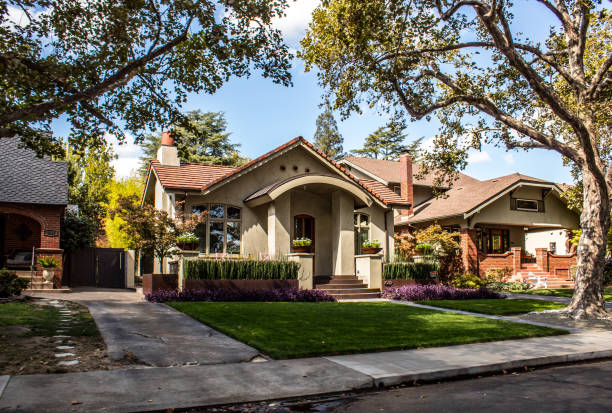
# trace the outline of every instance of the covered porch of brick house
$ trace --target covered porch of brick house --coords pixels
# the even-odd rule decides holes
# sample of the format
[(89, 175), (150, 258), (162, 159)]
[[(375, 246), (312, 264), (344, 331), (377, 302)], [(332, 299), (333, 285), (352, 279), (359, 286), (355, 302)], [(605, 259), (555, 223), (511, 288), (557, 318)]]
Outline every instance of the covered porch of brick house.
[[(572, 272), (572, 266), (576, 265), (576, 253), (566, 243), (567, 238), (566, 233), (569, 229), (563, 228), (557, 226), (544, 228), (536, 225), (519, 225), (477, 224), (472, 228), (464, 228), (460, 229), (461, 237), (462, 257), (465, 270), (484, 277), (489, 270), (502, 269), (507, 269), (510, 274), (504, 281), (529, 281), (539, 277), (546, 282), (546, 286), (550, 288), (573, 287)], [(536, 233), (537, 237), (529, 237), (530, 233)], [(562, 248), (556, 247), (563, 240)], [(564, 253), (559, 255), (559, 249)]]
[[(25, 204), (0, 204), (0, 268), (7, 268), (15, 271), (18, 275), (32, 280), (31, 289), (47, 289), (60, 288), (62, 283), (62, 263), (63, 251), (60, 247), (60, 224), (63, 207)], [(42, 277), (42, 268), (38, 263), (38, 258), (53, 256), (58, 263), (58, 268), (55, 269), (53, 283), (45, 283)]]

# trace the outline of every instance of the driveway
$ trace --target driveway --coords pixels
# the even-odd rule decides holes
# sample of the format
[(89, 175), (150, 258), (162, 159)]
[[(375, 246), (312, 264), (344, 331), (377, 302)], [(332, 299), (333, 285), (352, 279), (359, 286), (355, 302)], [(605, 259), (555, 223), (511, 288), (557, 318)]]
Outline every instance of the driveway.
[(250, 361), (259, 354), (257, 350), (225, 335), (195, 320), (188, 316), (162, 304), (148, 303), (140, 294), (130, 290), (87, 288), (75, 288), (72, 293), (60, 294), (31, 294), (34, 296), (73, 301), (87, 306), (96, 322), (107, 346), (109, 355), (113, 358), (133, 357), (150, 366), (166, 367), (171, 366), (233, 363)]

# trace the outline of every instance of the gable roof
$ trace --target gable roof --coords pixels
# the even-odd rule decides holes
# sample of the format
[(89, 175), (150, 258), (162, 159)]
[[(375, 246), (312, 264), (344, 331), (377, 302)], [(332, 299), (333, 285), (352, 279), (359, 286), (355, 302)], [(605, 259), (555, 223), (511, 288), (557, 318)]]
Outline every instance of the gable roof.
[(0, 138), (0, 202), (57, 205), (66, 205), (68, 201), (68, 166), (66, 162), (53, 161), (48, 157), (38, 158), (33, 150), (19, 147), (20, 137), (11, 138)]
[(507, 193), (520, 184), (533, 185), (560, 190), (554, 183), (525, 175), (515, 173), (508, 175), (483, 181), (465, 182), (461, 185), (456, 185), (446, 192), (444, 197), (433, 198), (420, 204), (414, 208), (414, 214), (407, 219), (400, 216), (395, 218), (395, 225), (404, 225), (428, 221), (461, 215), (470, 215)]
[(158, 177), (162, 185), (167, 188), (190, 190), (197, 190), (209, 192), (263, 164), (273, 158), (297, 146), (302, 146), (326, 163), (332, 170), (348, 179), (370, 194), (375, 200), (387, 207), (398, 205), (409, 207), (409, 203), (387, 188), (383, 189), (371, 184), (363, 183), (351, 174), (346, 168), (330, 158), (325, 154), (317, 149), (309, 142), (300, 136), (295, 138), (240, 167), (222, 167), (214, 165), (188, 164), (181, 163), (181, 167), (161, 165), (157, 160), (150, 161), (150, 168)]
[[(399, 161), (394, 161), (360, 157), (352, 156), (347, 156), (339, 163), (347, 163), (372, 176), (373, 179), (379, 178), (383, 184), (387, 185), (391, 183), (401, 183), (401, 170)], [(418, 178), (416, 177), (422, 169), (418, 163), (413, 163), (413, 177), (414, 175), (413, 185), (430, 186), (434, 186), (435, 175), (431, 174)], [(465, 182), (479, 182), (476, 179), (459, 172), (458, 180), (454, 184), (462, 184)]]

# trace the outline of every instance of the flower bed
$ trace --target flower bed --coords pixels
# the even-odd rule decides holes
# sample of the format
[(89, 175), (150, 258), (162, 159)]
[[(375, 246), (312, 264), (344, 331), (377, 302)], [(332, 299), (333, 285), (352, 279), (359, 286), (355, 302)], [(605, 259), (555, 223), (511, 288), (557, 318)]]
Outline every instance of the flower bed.
[(295, 262), (275, 260), (261, 261), (249, 259), (245, 260), (239, 260), (192, 259), (184, 261), (184, 276), (185, 280), (288, 280), (297, 279), (299, 264)]
[(500, 299), (505, 297), (498, 293), (485, 288), (473, 289), (462, 289), (441, 285), (417, 285), (415, 286), (404, 286), (396, 288), (387, 288), (383, 289), (382, 294), (383, 298), (408, 301), (429, 300), (454, 300), (477, 299)]
[(148, 301), (161, 303), (171, 301), (209, 301), (232, 302), (240, 301), (245, 302), (332, 302), (337, 300), (324, 290), (273, 289), (269, 290), (244, 290), (222, 289), (200, 289), (198, 290), (168, 291), (164, 290), (160, 290), (150, 293), (145, 296)]
[(387, 263), (383, 264), (382, 277), (385, 280), (400, 280), (411, 279), (423, 283), (430, 283), (434, 281), (431, 277), (431, 272), (436, 272), (440, 269), (437, 263), (429, 263), (399, 262)]

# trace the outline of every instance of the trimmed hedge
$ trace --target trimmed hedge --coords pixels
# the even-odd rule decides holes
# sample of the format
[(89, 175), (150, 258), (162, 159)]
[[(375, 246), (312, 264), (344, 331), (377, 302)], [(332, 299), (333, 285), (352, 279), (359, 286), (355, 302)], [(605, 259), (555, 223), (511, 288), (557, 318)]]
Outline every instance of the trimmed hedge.
[(202, 260), (184, 260), (184, 279), (189, 280), (284, 280), (297, 279), (300, 264), (296, 262), (284, 261), (232, 260), (221, 260), (206, 259)]
[(238, 302), (333, 302), (337, 300), (324, 290), (273, 289), (271, 290), (244, 290), (222, 289), (200, 289), (198, 290), (168, 291), (164, 290), (158, 290), (148, 294), (145, 296), (148, 301), (153, 302), (162, 303), (170, 301), (197, 301)]
[(382, 297), (395, 300), (411, 301), (428, 300), (454, 300), (477, 299), (502, 299), (506, 296), (490, 290), (486, 288), (472, 289), (462, 289), (441, 285), (417, 285), (415, 286), (405, 286), (397, 288), (385, 288), (382, 292)]
[(430, 272), (439, 270), (439, 265), (436, 263), (425, 263), (403, 262), (398, 262), (396, 263), (387, 263), (383, 264), (382, 274), (382, 278), (386, 280), (389, 279), (412, 279), (418, 281), (430, 281), (431, 279)]

